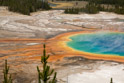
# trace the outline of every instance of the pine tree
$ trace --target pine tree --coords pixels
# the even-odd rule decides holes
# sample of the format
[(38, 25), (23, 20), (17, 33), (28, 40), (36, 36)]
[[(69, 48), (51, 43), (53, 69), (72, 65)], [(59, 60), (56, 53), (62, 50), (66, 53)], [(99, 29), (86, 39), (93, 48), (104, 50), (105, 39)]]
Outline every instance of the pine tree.
[(10, 68), (7, 64), (7, 60), (5, 60), (5, 66), (3, 70), (4, 78), (4, 79), (3, 83), (12, 83), (12, 79), (10, 74), (9, 76), (9, 68)]
[[(56, 83), (56, 77), (57, 73), (55, 71), (55, 74), (54, 71), (54, 70), (49, 68), (51, 67), (47, 65), (47, 61), (49, 57), (49, 55), (46, 55), (45, 44), (43, 45), (44, 49), (43, 52), (43, 56), (41, 56), (41, 62), (43, 65), (43, 69), (41, 72), (40, 70), (38, 66), (37, 65), (38, 76), (38, 80), (39, 82), (37, 83), (43, 83), (41, 82), (46, 83)], [(54, 74), (53, 78), (51, 78), (51, 75), (54, 73)]]
[(110, 83), (113, 83), (113, 80), (112, 77)]
[(65, 13), (67, 14), (69, 9), (67, 7), (64, 12)]
[(0, 0), (0, 6), (7, 6), (9, 10), (10, 11), (19, 13), (27, 15), (30, 15), (31, 12), (35, 12), (41, 9), (43, 10), (47, 10), (51, 9), (51, 8), (48, 3), (49, 2), (42, 2), (42, 0)]

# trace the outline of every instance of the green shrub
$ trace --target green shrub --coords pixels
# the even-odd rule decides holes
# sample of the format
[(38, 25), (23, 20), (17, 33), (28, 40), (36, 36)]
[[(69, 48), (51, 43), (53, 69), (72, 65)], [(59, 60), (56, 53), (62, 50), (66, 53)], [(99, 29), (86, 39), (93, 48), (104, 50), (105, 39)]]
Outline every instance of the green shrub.
[(3, 70), (4, 78), (4, 79), (3, 83), (12, 83), (12, 79), (10, 74), (9, 76), (9, 68), (10, 68), (7, 64), (7, 60), (5, 60), (5, 65)]
[(110, 83), (113, 83), (113, 80), (112, 77)]
[(69, 8), (65, 9), (64, 13), (69, 14), (79, 14), (79, 8)]
[[(39, 83), (43, 83), (41, 82), (46, 83), (56, 83), (56, 77), (57, 73), (55, 71), (55, 74), (53, 69), (50, 69), (50, 66), (47, 65), (47, 61), (49, 57), (49, 54), (47, 57), (46, 53), (45, 46), (44, 44), (43, 56), (41, 56), (41, 62), (43, 65), (43, 69), (41, 72), (38, 66), (37, 67), (38, 75), (38, 79)], [(54, 75), (53, 78), (51, 76), (54, 72)]]

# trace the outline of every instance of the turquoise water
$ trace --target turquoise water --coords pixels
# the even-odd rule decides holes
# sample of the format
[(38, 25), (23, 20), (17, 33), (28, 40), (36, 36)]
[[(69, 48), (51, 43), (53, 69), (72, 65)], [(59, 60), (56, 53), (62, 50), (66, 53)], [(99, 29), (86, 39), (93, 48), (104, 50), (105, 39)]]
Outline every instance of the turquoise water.
[(69, 38), (73, 40), (72, 41), (68, 41), (66, 44), (70, 47), (77, 50), (85, 52), (88, 52), (98, 54), (104, 54), (115, 55), (124, 56), (124, 34), (122, 33), (112, 33), (108, 32), (110, 33), (99, 33), (85, 34), (81, 34), (73, 36), (72, 36)]

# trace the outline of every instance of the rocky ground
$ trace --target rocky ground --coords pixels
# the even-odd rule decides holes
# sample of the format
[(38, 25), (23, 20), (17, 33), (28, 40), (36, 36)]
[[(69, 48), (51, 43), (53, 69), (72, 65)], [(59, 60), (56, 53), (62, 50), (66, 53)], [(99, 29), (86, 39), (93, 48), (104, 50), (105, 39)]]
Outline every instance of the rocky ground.
[(61, 33), (71, 31), (78, 31), (82, 29), (83, 28), (77, 27), (75, 29), (75, 26), (69, 25), (62, 23), (67, 19), (60, 19), (59, 17), (55, 17), (61, 15), (62, 11), (60, 10), (47, 11), (43, 11), (35, 13), (34, 13), (30, 16), (28, 16), (17, 14), (10, 12), (9, 13), (6, 9), (2, 8), (0, 10), (1, 14), (0, 15), (0, 38), (48, 38)]
[(7, 11), (5, 7), (0, 7), (0, 38), (48, 38), (64, 32), (75, 31), (84, 30), (81, 28), (96, 28), (106, 30), (114, 30), (123, 31), (124, 29), (124, 17), (123, 15), (119, 15), (112, 13), (102, 12), (98, 14), (90, 14), (92, 15), (87, 14), (73, 15), (68, 14), (63, 14), (63, 11), (61, 10), (42, 11), (35, 13), (34, 13), (30, 16), (22, 15), (10, 12)]
[[(57, 78), (58, 82), (56, 83), (81, 83), (83, 82), (88, 83), (95, 82), (93, 83), (98, 83), (99, 80), (100, 82), (101, 83), (108, 83), (110, 82), (110, 78), (113, 78), (115, 83), (123, 83), (124, 79), (123, 80), (124, 69), (124, 65), (123, 63), (119, 63), (110, 61), (97, 60), (93, 60), (87, 59), (79, 56), (76, 56), (72, 57), (66, 57), (61, 61), (57, 60), (59, 61), (50, 62), (49, 65), (51, 65), (52, 69), (53, 67), (57, 73)], [(20, 60), (17, 60), (13, 61), (9, 61), (9, 65), (11, 65), (10, 71), (14, 80), (12, 81), (15, 83), (37, 83), (37, 73), (36, 66), (43, 66), (40, 63), (40, 61), (34, 60), (24, 60), (18, 61)], [(0, 75), (0, 80), (2, 77), (2, 75)], [(1, 70), (0, 70), (1, 73), (3, 71)], [(3, 66), (2, 64), (1, 66)], [(0, 83), (2, 83), (1, 81)], [(2, 67), (1, 68), (2, 70)]]
[[(47, 41), (47, 39), (62, 33), (73, 31), (77, 31), (88, 30), (92, 31), (95, 30), (99, 31), (102, 30), (107, 30), (122, 31), (123, 33), (124, 27), (124, 17), (123, 15), (119, 15), (112, 13), (102, 12), (98, 14), (94, 14), (88, 15), (89, 14), (71, 15), (67, 15), (63, 13), (63, 10), (62, 10), (40, 11), (35, 13), (32, 13), (31, 16), (22, 15), (15, 13), (14, 13), (7, 11), (5, 7), (0, 7), (0, 79), (4, 78), (3, 77), (2, 72), (4, 64), (4, 60), (7, 59), (10, 66), (10, 73), (12, 73), (12, 78), (13, 76), (14, 83), (37, 83), (37, 72), (36, 67), (37, 65), (42, 66), (40, 62), (40, 57), (42, 53), (42, 46), (45, 41)], [(113, 77), (116, 83), (123, 83), (123, 79), (124, 67), (123, 63), (114, 62), (110, 61), (96, 60), (92, 60), (81, 57), (76, 54), (72, 57), (68, 57), (72, 55), (73, 54), (67, 55), (65, 50), (64, 49), (59, 51), (52, 48), (56, 48), (54, 47), (50, 47), (49, 43), (53, 44), (57, 42), (58, 41), (63, 41), (61, 40), (54, 40), (46, 43), (47, 45), (48, 43), (47, 49), (47, 53), (51, 55), (50, 59), (49, 60), (49, 65), (53, 68), (58, 72), (57, 79), (58, 77), (58, 83), (70, 83), (80, 83), (84, 82), (87, 83), (91, 83), (91, 81), (94, 83), (98, 83), (96, 80), (100, 81), (101, 82), (99, 83), (106, 83), (104, 82), (109, 83), (111, 77)], [(65, 55), (64, 59), (59, 59)], [(2, 83), (2, 80), (0, 80), (0, 83)], [(120, 76), (123, 78), (118, 78)], [(104, 79), (104, 81), (102, 82), (101, 81)]]
[[(123, 80), (124, 68), (124, 64), (120, 63), (118, 63), (110, 61), (95, 60), (91, 60), (77, 56), (76, 57), (66, 58), (64, 58), (65, 63), (63, 63), (64, 68), (60, 69), (60, 71), (58, 71), (58, 75), (61, 76), (63, 75), (63, 77), (60, 77), (60, 82), (58, 83), (93, 83), (91, 82), (96, 83), (108, 83), (110, 82), (110, 78), (113, 78), (115, 83), (123, 83), (124, 79)], [(68, 61), (70, 62), (66, 62), (66, 60)], [(59, 75), (60, 73), (61, 71), (61, 75)], [(122, 74), (122, 78), (120, 77)]]

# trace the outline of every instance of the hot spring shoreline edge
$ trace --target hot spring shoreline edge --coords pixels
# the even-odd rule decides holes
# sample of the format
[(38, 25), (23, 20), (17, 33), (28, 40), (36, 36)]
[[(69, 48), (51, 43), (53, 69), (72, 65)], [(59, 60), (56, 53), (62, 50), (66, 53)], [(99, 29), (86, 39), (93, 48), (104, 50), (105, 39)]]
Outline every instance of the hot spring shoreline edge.
[[(90, 59), (98, 59), (107, 60), (111, 61), (124, 62), (124, 57), (122, 56), (111, 55), (103, 54), (96, 54), (80, 51), (75, 49), (68, 46), (67, 46), (66, 42), (71, 41), (70, 37), (76, 35), (83, 34), (87, 34), (85, 33), (90, 34), (95, 33), (99, 31), (81, 31), (79, 32), (71, 32), (62, 34), (50, 39), (50, 40), (53, 39), (60, 39), (64, 41), (59, 41), (55, 44), (57, 44), (57, 46), (59, 46), (63, 49), (69, 52), (75, 56), (80, 56)], [(124, 32), (112, 31), (109, 32), (114, 33), (123, 33), (124, 35)]]

